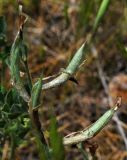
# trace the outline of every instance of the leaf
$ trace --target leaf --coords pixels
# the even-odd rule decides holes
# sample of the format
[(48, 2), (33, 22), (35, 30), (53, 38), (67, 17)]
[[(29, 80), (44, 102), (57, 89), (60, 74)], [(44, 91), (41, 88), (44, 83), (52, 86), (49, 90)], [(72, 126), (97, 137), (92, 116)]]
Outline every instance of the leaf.
[(22, 81), (20, 77), (20, 69), (19, 67), (22, 54), (21, 56), (20, 46), (21, 44), (21, 39), (17, 39), (17, 40), (12, 47), (11, 51), (10, 66), (11, 76), (15, 87), (22, 98), (27, 102), (29, 101), (29, 96)]
[(31, 100), (32, 106), (34, 110), (40, 103), (40, 100), (42, 88), (42, 78), (40, 78), (37, 83), (35, 83), (32, 89)]
[(65, 158), (64, 153), (64, 149), (62, 137), (60, 136), (57, 130), (56, 118), (54, 117), (52, 117), (50, 123), (51, 123), (50, 126), (50, 139), (52, 151), (53, 156), (53, 160), (64, 160)]
[(107, 10), (111, 0), (102, 0), (102, 2), (99, 9), (96, 17), (95, 20), (93, 28), (93, 33), (94, 31), (94, 34), (97, 29), (99, 24)]
[(77, 146), (79, 150), (82, 154), (83, 158), (83, 160), (89, 160), (88, 155), (88, 154), (85, 150), (85, 148), (83, 148), (83, 144), (82, 143), (78, 143), (80, 144), (77, 144)]
[(19, 52), (20, 54), (19, 45), (20, 42), (19, 41), (16, 43), (15, 44), (12, 48), (11, 51), (10, 63), (11, 62), (10, 66), (12, 78), (15, 83), (15, 81), (19, 82), (20, 80), (20, 73), (19, 68), (20, 56)]
[(94, 3), (96, 2), (89, 0), (80, 0), (80, 4), (78, 5), (80, 5), (79, 10), (80, 17), (78, 21), (79, 21), (79, 29), (78, 27), (79, 33), (80, 31), (82, 35), (82, 32), (81, 27), (85, 28), (85, 29), (89, 27), (89, 20), (95, 6)]
[(41, 142), (39, 137), (35, 137), (37, 138), (35, 139), (37, 144), (37, 147), (39, 152), (39, 156), (40, 160), (49, 160), (48, 156), (49, 158), (49, 156), (47, 152), (46, 153), (46, 148), (45, 147)]
[(5, 128), (5, 133), (7, 136), (11, 134), (9, 133), (12, 133), (16, 135), (19, 139), (22, 139), (25, 135), (30, 129), (30, 121), (28, 117), (27, 119), (28, 115), (26, 118), (26, 115), (19, 115), (19, 117), (15, 119), (10, 119), (8, 123), (6, 123)]

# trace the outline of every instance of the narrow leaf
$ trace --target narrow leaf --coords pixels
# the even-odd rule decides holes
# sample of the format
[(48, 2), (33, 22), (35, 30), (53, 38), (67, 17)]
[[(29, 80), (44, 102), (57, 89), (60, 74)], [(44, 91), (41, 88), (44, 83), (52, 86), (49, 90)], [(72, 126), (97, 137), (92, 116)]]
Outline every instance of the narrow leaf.
[(21, 58), (20, 45), (20, 41), (21, 43), (20, 39), (17, 39), (15, 43), (12, 47), (11, 51), (10, 64), (10, 68), (12, 80), (14, 84), (15, 88), (16, 88), (22, 98), (27, 102), (29, 101), (29, 96), (20, 77), (20, 69), (19, 67)]
[(52, 151), (53, 156), (53, 160), (64, 160), (64, 148), (62, 138), (59, 134), (57, 130), (56, 118), (54, 117), (51, 118), (50, 131), (50, 139)]
[(31, 101), (33, 109), (35, 109), (40, 103), (41, 92), (42, 88), (41, 90), (42, 86), (42, 78), (40, 78), (37, 83), (35, 83), (32, 89)]
[(94, 24), (93, 29), (94, 34), (95, 33), (97, 29), (99, 24), (107, 10), (110, 2), (112, 0), (102, 0), (102, 2), (98, 11)]
[(35, 138), (37, 146), (39, 152), (39, 156), (40, 160), (49, 160), (48, 157), (45, 146), (41, 143), (40, 138), (36, 136), (36, 140)]

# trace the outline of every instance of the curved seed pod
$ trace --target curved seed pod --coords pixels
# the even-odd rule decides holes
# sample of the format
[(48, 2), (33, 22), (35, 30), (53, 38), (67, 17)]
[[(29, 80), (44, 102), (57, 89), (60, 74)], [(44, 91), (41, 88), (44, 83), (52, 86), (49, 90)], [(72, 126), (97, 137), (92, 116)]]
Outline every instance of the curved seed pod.
[(96, 17), (93, 28), (93, 32), (95, 33), (100, 22), (104, 15), (107, 10), (108, 7), (111, 0), (102, 0), (102, 2), (100, 6), (99, 10)]
[(71, 75), (72, 75), (76, 72), (83, 61), (84, 59), (85, 54), (86, 56), (85, 48), (86, 50), (85, 46), (86, 48), (85, 44), (85, 42), (77, 51), (72, 59), (67, 67), (65, 71)]
[(37, 108), (40, 103), (40, 100), (42, 88), (42, 78), (41, 78), (37, 81), (39, 82), (37, 82), (33, 85), (31, 97), (31, 101), (33, 109)]
[(85, 141), (93, 137), (99, 133), (110, 121), (112, 118), (114, 114), (117, 110), (121, 103), (121, 98), (119, 98), (115, 106), (107, 111), (107, 112), (100, 117), (97, 121), (87, 128), (81, 131), (77, 132), (75, 132), (69, 135), (64, 138), (64, 145), (68, 145), (77, 144), (81, 142)]
[(44, 90), (52, 88), (59, 86), (63, 84), (73, 76), (79, 68), (82, 63), (83, 62), (87, 52), (86, 53), (87, 47), (87, 45), (85, 45), (85, 42), (77, 51), (72, 59), (69, 64), (63, 72), (62, 70), (62, 74), (61, 74), (57, 77), (51, 81), (47, 83), (42, 86), (42, 90)]

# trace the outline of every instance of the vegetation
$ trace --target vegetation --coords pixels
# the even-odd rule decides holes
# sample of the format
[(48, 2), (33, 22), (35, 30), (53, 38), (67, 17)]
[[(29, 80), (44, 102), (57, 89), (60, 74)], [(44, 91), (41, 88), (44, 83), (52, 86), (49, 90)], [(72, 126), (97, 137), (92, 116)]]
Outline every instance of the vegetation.
[[(98, 58), (98, 52), (95, 45), (99, 41), (96, 37), (100, 25), (106, 17), (106, 15), (111, 4), (110, 0), (95, 1), (81, 0), (79, 4), (80, 9), (76, 10), (76, 6), (73, 6), (68, 12), (68, 4), (65, 0), (63, 12), (66, 27), (69, 26), (74, 31), (75, 40), (81, 39), (81, 34), (86, 32), (90, 28), (85, 41), (79, 48), (69, 62), (66, 68), (59, 71), (59, 73), (45, 78), (43, 72), (36, 80), (32, 78), (29, 67), (29, 50), (25, 38), (24, 30), (29, 18), (23, 11), (25, 5), (31, 8), (36, 1), (32, 1), (32, 4), (25, 1), (24, 6), (20, 3), (11, 2), (15, 7), (18, 3), (18, 12), (19, 10), (18, 23), (19, 23), (16, 35), (12, 44), (9, 43), (8, 38), (6, 19), (5, 16), (0, 16), (0, 50), (1, 72), (0, 95), (0, 155), (2, 160), (9, 159), (9, 160), (22, 159), (17, 153), (22, 148), (31, 145), (33, 146), (35, 155), (31, 158), (37, 158), (41, 160), (62, 160), (66, 159), (66, 146), (75, 146), (82, 155), (82, 159), (86, 160), (91, 159), (97, 159), (96, 149), (98, 148), (93, 143), (91, 144), (88, 142), (98, 134), (100, 134), (101, 130), (110, 122), (113, 116), (122, 136), (126, 147), (126, 136), (119, 122), (117, 113), (114, 117), (114, 114), (118, 109), (121, 104), (121, 98), (117, 97), (116, 103), (113, 103), (113, 99), (110, 95), (105, 77)], [(79, 82), (77, 80), (76, 75), (78, 71), (82, 70), (82, 66), (84, 65), (86, 58), (90, 56), (88, 52), (92, 52), (92, 59), (94, 59), (96, 63), (101, 82), (108, 100), (110, 108), (101, 116), (97, 118), (99, 119), (87, 128), (81, 128), (81, 131), (76, 131), (68, 134), (64, 137), (61, 136), (58, 131), (57, 119), (55, 113), (55, 109), (50, 106), (48, 113), (50, 116), (50, 124), (49, 129), (44, 130), (40, 116), (44, 107), (43, 98), (44, 92), (53, 88), (59, 88), (68, 81), (72, 82), (78, 87)], [(76, 29), (70, 24), (75, 22), (70, 17), (73, 13), (81, 17)], [(97, 8), (93, 23), (89, 23), (93, 6), (95, 3)], [(8, 68), (9, 70), (11, 82), (11, 88), (6, 81), (6, 72)], [(119, 40), (118, 46), (126, 56), (126, 47)], [(44, 54), (45, 50), (42, 45), (42, 54)], [(9, 5), (5, 2), (0, 2), (4, 5)], [(35, 6), (35, 10), (40, 7), (39, 5)], [(58, 0), (54, 3), (60, 3)], [(65, 48), (69, 48), (66, 45)], [(27, 157), (23, 156), (27, 159)]]

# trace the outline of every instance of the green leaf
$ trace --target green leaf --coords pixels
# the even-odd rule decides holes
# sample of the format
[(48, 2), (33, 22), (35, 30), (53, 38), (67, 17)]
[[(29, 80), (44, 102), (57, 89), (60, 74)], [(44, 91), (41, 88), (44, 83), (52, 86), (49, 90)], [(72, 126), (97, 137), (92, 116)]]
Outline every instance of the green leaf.
[(68, 11), (69, 5), (69, 4), (65, 2), (64, 4), (63, 13), (66, 24), (68, 26), (70, 22), (69, 17)]
[(94, 31), (94, 34), (97, 29), (99, 24), (107, 10), (111, 0), (102, 0), (102, 2), (99, 9), (96, 17), (95, 20), (93, 28), (93, 33)]
[(61, 136), (59, 134), (57, 130), (56, 118), (54, 117), (51, 118), (50, 131), (50, 139), (52, 152), (53, 156), (53, 160), (63, 160), (65, 159), (64, 152), (63, 140)]
[(10, 66), (11, 76), (15, 87), (22, 98), (27, 102), (29, 101), (29, 96), (22, 81), (20, 77), (20, 70), (19, 65), (20, 67), (21, 55), (22, 57), (20, 48), (21, 46), (21, 39), (17, 39), (13, 46), (12, 47), (11, 51)]
[(37, 145), (37, 147), (39, 152), (39, 156), (40, 160), (49, 160), (48, 156), (49, 158), (49, 156), (44, 145), (41, 143), (40, 138), (36, 136), (36, 140), (35, 138)]
[(5, 135), (7, 135), (7, 136), (11, 134), (12, 133), (14, 134), (21, 139), (22, 139), (29, 130), (30, 128), (30, 122), (29, 118), (28, 118), (24, 115), (18, 115), (20, 116), (15, 119), (10, 119), (8, 123), (6, 123), (5, 128)]
[(19, 42), (15, 43), (16, 44), (12, 47), (11, 52), (10, 62), (11, 62), (10, 66), (12, 78), (14, 82), (20, 82), (20, 73), (19, 68), (20, 56), (19, 52), (20, 54), (19, 46)]
[(91, 14), (92, 15), (94, 7), (95, 7), (94, 3), (96, 3), (96, 2), (89, 0), (80, 0), (80, 2), (79, 7), (80, 5), (79, 12), (80, 15), (79, 20), (79, 29), (78, 27), (79, 33), (80, 31), (82, 35), (82, 32), (81, 27), (85, 28), (85, 29), (89, 27), (89, 22)]
[(31, 100), (32, 106), (34, 110), (37, 106), (38, 108), (39, 103), (40, 105), (40, 100), (42, 88), (42, 78), (40, 78), (37, 83), (34, 84), (32, 89)]
[(88, 154), (85, 150), (85, 146), (83, 149), (83, 145), (84, 144), (80, 143), (78, 144), (77, 145), (77, 146), (79, 150), (82, 154), (83, 158), (83, 160), (89, 160), (88, 155)]

